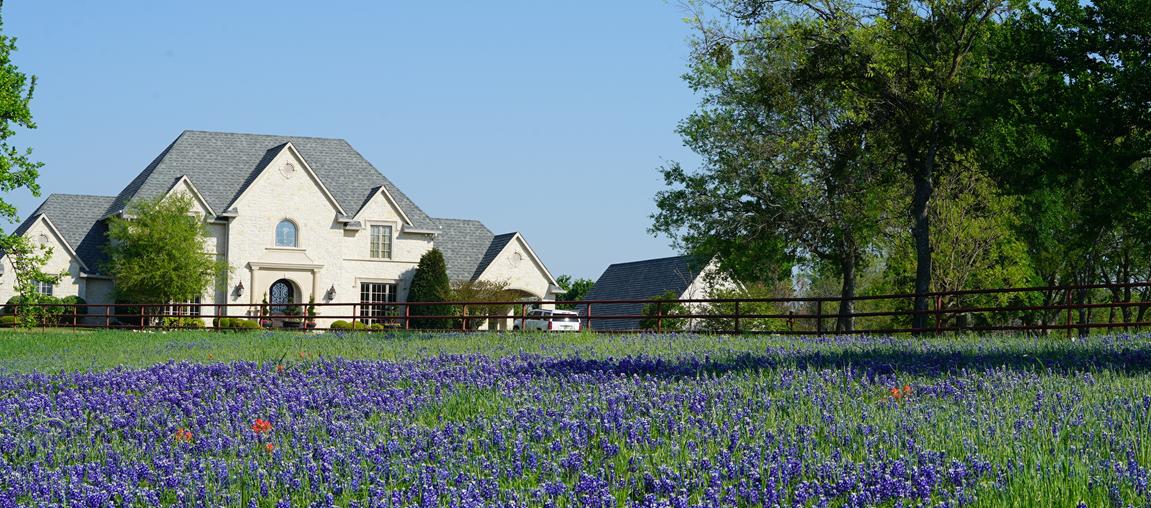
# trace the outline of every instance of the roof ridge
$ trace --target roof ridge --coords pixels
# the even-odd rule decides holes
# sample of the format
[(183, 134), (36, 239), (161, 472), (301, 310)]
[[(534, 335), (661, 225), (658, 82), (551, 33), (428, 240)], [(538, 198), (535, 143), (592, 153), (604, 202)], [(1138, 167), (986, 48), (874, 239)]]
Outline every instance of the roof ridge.
[(674, 259), (686, 258), (690, 258), (693, 256), (689, 254), (682, 255), (670, 256), (660, 258), (656, 258), (641, 260), (617, 263), (613, 263), (608, 266), (617, 266), (633, 264), (654, 262), (657, 261), (662, 261)]
[(341, 141), (348, 144), (347, 139), (333, 137), (311, 136), (283, 134), (272, 134), (251, 132), (222, 131), (191, 129), (186, 129), (181, 133), (214, 134), (222, 134), (244, 136), (262, 137), (285, 138), (308, 139), (336, 141)]
[(65, 193), (61, 192), (54, 192), (49, 194), (45, 199), (51, 198), (53, 196), (84, 197), (89, 197), (104, 198), (115, 199), (117, 196), (113, 196), (89, 194)]

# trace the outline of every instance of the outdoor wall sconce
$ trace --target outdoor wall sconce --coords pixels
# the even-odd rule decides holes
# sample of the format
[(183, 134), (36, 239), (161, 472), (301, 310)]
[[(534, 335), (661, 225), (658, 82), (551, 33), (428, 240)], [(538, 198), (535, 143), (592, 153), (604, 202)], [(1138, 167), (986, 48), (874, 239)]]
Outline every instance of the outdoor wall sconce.
[(334, 300), (336, 294), (336, 290), (333, 283), (333, 285), (326, 291), (325, 295), (325, 299), (330, 300), (328, 301)]
[(237, 297), (243, 296), (244, 288), (242, 281), (235, 286), (234, 291)]

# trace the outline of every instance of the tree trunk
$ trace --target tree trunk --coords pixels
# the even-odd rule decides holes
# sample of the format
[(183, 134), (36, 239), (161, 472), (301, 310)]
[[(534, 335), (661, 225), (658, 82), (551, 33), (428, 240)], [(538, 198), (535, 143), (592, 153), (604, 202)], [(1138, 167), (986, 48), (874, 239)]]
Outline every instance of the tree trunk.
[(854, 254), (847, 254), (841, 260), (842, 286), (841, 293), (841, 297), (836, 327), (836, 332), (849, 332), (853, 330), (853, 299), (855, 295), (856, 278), (855, 274), (856, 268), (856, 260)]
[(917, 172), (914, 178), (914, 191), (911, 209), (911, 213), (913, 221), (912, 233), (916, 254), (916, 275), (914, 291), (915, 295), (914, 305), (913, 328), (922, 333), (926, 331), (929, 318), (928, 311), (928, 298), (927, 294), (930, 290), (932, 270), (932, 258), (930, 238), (929, 203), (933, 190), (933, 185), (930, 171), (923, 170)]

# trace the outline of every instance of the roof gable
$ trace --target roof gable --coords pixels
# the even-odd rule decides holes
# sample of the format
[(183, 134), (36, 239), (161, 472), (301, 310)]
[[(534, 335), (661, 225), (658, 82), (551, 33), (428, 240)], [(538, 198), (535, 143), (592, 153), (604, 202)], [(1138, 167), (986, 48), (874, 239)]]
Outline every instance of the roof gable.
[(479, 279), (487, 270), (490, 265), (507, 249), (509, 245), (516, 244), (520, 245), (527, 254), (531, 261), (546, 278), (549, 284), (556, 285), (557, 283), (549, 271), (527, 243), (523, 236), (518, 233), (508, 233), (495, 236), (476, 270), (472, 279)]
[(106, 222), (102, 220), (105, 211), (112, 206), (116, 197), (64, 194), (51, 194), (13, 233), (22, 236), (42, 216), (46, 217), (62, 238), (72, 253), (89, 272), (99, 271), (105, 259), (104, 249), (107, 229)]
[(210, 205), (187, 176), (181, 176), (171, 187), (165, 195), (167, 196), (179, 191), (181, 187), (187, 190), (192, 197), (204, 210), (209, 218), (213, 217), (217, 214)]
[(195, 182), (198, 190), (212, 209), (222, 213), (232, 204), (289, 142), (340, 208), (353, 215), (361, 209), (378, 187), (384, 188), (417, 228), (433, 229), (437, 226), (424, 212), (345, 141), (341, 139), (193, 131), (185, 131), (154, 160), (116, 198), (107, 211), (112, 214), (124, 209), (133, 199), (160, 197), (167, 192), (172, 182), (184, 175)]
[(388, 207), (392, 209), (404, 224), (411, 227), (412, 223), (410, 218), (398, 204), (385, 187), (381, 186), (374, 189), (357, 212), (353, 220), (369, 220), (373, 217), (362, 216), (364, 212), (367, 211), (372, 202), (377, 199), (381, 199), (385, 201)]
[(488, 267), (499, 255), (515, 237), (516, 233), (508, 233), (494, 236), (491, 241), (480, 260), (472, 276), (472, 279), (479, 278)]
[(248, 179), (225, 209), (229, 210), (233, 209), (254, 183), (272, 167), (274, 162), (282, 156), (289, 157), (300, 163), (304, 172), (320, 191), (327, 201), (332, 205), (336, 212), (342, 216), (346, 215), (345, 210), (333, 196), (329, 190), (292, 143), (290, 141), (268, 150)]

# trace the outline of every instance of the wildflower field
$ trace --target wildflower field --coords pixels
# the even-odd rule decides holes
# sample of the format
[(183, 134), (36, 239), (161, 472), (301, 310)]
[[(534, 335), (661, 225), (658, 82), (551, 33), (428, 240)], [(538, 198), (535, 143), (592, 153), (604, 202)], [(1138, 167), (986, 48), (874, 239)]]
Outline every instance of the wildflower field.
[(899, 506), (1148, 506), (1151, 457), (1151, 335), (1121, 335), (1072, 341), (1064, 337), (804, 338), (655, 335), (616, 336), (504, 334), (348, 335), (94, 332), (11, 332), (0, 337), (0, 506)]

